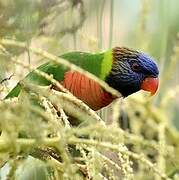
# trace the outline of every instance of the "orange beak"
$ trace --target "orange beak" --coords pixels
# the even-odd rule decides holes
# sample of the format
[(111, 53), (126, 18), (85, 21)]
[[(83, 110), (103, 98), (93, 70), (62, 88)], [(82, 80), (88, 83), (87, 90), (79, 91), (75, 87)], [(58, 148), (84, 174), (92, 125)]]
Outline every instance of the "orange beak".
[(148, 77), (144, 79), (141, 85), (141, 89), (147, 91), (151, 92), (151, 95), (154, 95), (155, 94), (157, 90), (159, 85), (159, 81), (158, 78)]

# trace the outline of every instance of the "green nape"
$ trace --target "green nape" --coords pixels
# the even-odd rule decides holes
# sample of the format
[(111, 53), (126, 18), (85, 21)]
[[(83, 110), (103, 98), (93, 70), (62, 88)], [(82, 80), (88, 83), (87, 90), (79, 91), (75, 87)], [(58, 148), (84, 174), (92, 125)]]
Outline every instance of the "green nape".
[(104, 57), (102, 61), (101, 68), (101, 73), (100, 78), (103, 80), (105, 80), (106, 76), (109, 75), (110, 71), (111, 72), (113, 62), (113, 58), (112, 49), (109, 50), (104, 53)]
[[(103, 80), (105, 80), (106, 77), (109, 73), (112, 67), (112, 50), (109, 50), (103, 53), (97, 53), (95, 54), (83, 52), (70, 52), (62, 55), (58, 57), (60, 57), (67, 60), (72, 63), (95, 75)], [(67, 68), (60, 63), (48, 62), (44, 64), (43, 64), (37, 68), (37, 69), (50, 75), (55, 79), (61, 82), (64, 78), (64, 73), (70, 69)], [(39, 85), (46, 86), (50, 85), (51, 83), (43, 77), (37, 74), (36, 72), (32, 71), (24, 78), (24, 80), (32, 82)], [(9, 92), (9, 93), (5, 98), (5, 99), (10, 98), (17, 97), (21, 91), (21, 87), (19, 83)]]

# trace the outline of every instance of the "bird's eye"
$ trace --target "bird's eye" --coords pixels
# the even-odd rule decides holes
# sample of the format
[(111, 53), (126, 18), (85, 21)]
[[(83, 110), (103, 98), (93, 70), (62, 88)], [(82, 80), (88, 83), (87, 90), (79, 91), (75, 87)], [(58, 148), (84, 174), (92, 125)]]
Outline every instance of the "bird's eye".
[(135, 63), (132, 64), (132, 70), (135, 71), (139, 71), (140, 69), (140, 68), (139, 64), (135, 62)]

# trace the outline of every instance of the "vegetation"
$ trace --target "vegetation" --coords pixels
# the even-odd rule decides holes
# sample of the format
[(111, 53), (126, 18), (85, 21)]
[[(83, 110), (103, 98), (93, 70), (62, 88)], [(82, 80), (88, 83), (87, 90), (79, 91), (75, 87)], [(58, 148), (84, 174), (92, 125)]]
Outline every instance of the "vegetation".
[[(0, 32), (0, 110), (1, 114), (0, 123), (1, 134), (0, 139), (0, 171), (1, 179), (29, 179), (127, 179), (157, 180), (162, 179), (179, 179), (179, 147), (178, 96), (179, 88), (178, 81), (179, 37), (178, 33), (179, 29), (178, 22), (179, 14), (178, 9), (179, 1), (159, 0), (154, 1), (144, 0), (129, 1), (119, 0), (39, 0), (18, 0), (14, 1), (6, 0), (0, 0), (0, 17), (1, 21)], [(57, 57), (64, 52), (75, 50), (96, 52), (114, 46), (126, 46), (145, 51), (156, 59), (160, 68), (160, 88), (156, 96), (152, 97), (145, 93), (139, 92), (125, 99), (116, 100), (113, 104), (97, 113), (90, 109), (83, 103), (72, 95), (50, 76), (39, 71), (35, 71), (58, 86), (63, 92), (52, 91), (49, 87), (36, 86), (22, 81), (23, 91), (19, 98), (3, 100), (5, 96), (15, 84), (38, 65), (50, 60), (58, 62), (75, 70), (87, 74), (96, 81), (100, 81), (83, 70)], [(104, 82), (100, 82), (102, 86), (112, 93), (117, 93), (109, 87)], [(76, 117), (75, 125), (70, 124), (71, 116)], [(41, 104), (36, 104), (34, 100), (38, 100)]]

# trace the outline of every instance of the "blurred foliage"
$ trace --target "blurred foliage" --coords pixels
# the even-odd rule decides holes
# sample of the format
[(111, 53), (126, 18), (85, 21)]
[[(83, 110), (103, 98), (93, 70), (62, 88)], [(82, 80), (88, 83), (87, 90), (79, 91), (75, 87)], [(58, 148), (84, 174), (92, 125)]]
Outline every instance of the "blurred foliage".
[[(1, 94), (0, 109), (1, 113), (0, 124), (1, 135), (0, 140), (0, 151), (1, 179), (87, 179), (140, 179), (144, 180), (179, 179), (179, 133), (177, 129), (179, 125), (179, 101), (178, 97), (179, 89), (178, 82), (179, 37), (178, 12), (179, 1), (175, 0), (137, 0), (133, 1), (119, 0), (37, 0), (0, 0), (0, 19), (1, 23), (0, 30), (0, 90)], [(141, 92), (135, 94), (123, 100), (119, 100), (98, 113), (105, 123), (101, 122), (99, 117), (91, 112), (82, 111), (80, 107), (85, 107), (70, 96), (64, 101), (64, 94), (53, 94), (49, 89), (43, 89), (26, 84), (23, 92), (19, 98), (6, 101), (2, 99), (16, 82), (23, 78), (28, 70), (45, 61), (43, 54), (35, 54), (28, 47), (41, 48), (55, 55), (68, 51), (77, 50), (94, 52), (113, 47), (114, 46), (126, 46), (145, 51), (156, 58), (160, 68), (160, 88), (157, 95), (152, 98)], [(71, 126), (68, 117), (65, 113), (67, 106), (71, 107), (83, 121), (76, 126)], [(15, 46), (10, 46), (1, 42), (2, 38), (15, 40)], [(40, 101), (42, 108), (33, 103), (31, 95)], [(17, 45), (19, 41), (25, 42), (27, 48), (22, 48)], [(52, 104), (56, 105), (59, 109), (58, 115)], [(80, 106), (73, 106), (77, 102)]]
[(1, 0), (0, 5), (1, 28), (0, 33), (1, 37), (11, 37), (21, 40), (29, 41), (36, 35), (40, 35), (45, 33), (44, 30), (50, 33), (54, 36), (56, 34), (73, 33), (78, 30), (78, 28), (83, 24), (85, 14), (83, 6), (83, 2), (80, 0), (49, 0), (43, 1), (41, 0), (37, 1), (33, 0), (33, 1), (29, 0), (25, 1), (21, 0), (14, 1), (8, 0)]
[[(46, 37), (51, 37), (55, 38), (56, 36), (61, 37), (65, 35), (65, 34), (74, 33), (81, 27), (84, 22), (85, 18), (85, 13), (82, 0), (47, 0), (43, 1), (43, 0), (38, 1), (34, 0), (33, 1), (29, 0), (26, 1), (22, 0), (13, 1), (11, 0), (0, 0), (0, 18), (1, 24), (0, 33), (0, 37), (12, 38), (17, 40), (26, 41), (29, 45), (34, 37), (34, 39), (41, 37), (42, 35)], [(16, 48), (9, 48), (8, 50), (14, 54), (19, 55), (24, 50)], [(1, 57), (1, 62), (8, 61), (8, 59)], [(1, 68), (0, 76), (2, 76), (5, 68)]]

